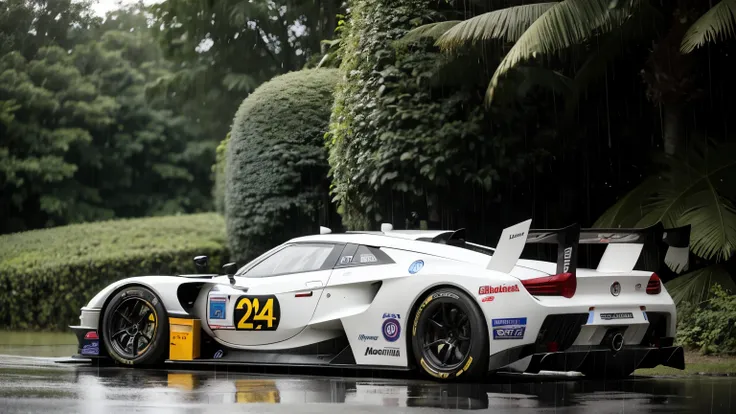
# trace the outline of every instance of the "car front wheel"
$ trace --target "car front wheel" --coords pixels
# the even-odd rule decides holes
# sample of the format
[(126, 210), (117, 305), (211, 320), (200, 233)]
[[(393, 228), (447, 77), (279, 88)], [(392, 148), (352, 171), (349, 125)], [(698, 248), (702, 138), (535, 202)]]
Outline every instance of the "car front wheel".
[(106, 349), (110, 356), (119, 363), (132, 366), (143, 365), (150, 365), (160, 363), (165, 359), (168, 346), (169, 324), (165, 309), (156, 295), (149, 289), (137, 286), (131, 286), (116, 293), (111, 299), (102, 317), (102, 339)]
[(411, 339), (414, 356), (421, 371), (436, 378), (444, 380), (463, 379), (473, 380), (487, 373), (488, 347), (488, 332), (484, 318), (477, 306), (467, 294), (455, 288), (441, 288), (431, 292), (424, 298), (414, 314)]

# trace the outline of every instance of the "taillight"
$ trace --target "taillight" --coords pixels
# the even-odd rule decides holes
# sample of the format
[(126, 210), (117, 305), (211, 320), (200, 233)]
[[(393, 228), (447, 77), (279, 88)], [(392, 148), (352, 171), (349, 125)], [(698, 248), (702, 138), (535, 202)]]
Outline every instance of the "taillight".
[(646, 292), (648, 294), (659, 294), (661, 291), (661, 281), (657, 274), (655, 273), (654, 272), (651, 276), (647, 285)]
[(530, 294), (537, 296), (563, 296), (570, 299), (575, 293), (577, 285), (575, 275), (570, 273), (563, 273), (555, 275), (525, 280), (522, 280), (522, 284)]

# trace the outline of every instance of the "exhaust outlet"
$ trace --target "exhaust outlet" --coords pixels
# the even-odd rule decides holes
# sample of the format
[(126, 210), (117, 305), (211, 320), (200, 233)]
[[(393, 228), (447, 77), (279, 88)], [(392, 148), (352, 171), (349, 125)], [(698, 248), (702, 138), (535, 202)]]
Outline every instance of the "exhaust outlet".
[(618, 332), (619, 333), (614, 334), (611, 340), (610, 345), (611, 349), (615, 352), (617, 352), (621, 350), (623, 346), (624, 342), (624, 339), (622, 333)]

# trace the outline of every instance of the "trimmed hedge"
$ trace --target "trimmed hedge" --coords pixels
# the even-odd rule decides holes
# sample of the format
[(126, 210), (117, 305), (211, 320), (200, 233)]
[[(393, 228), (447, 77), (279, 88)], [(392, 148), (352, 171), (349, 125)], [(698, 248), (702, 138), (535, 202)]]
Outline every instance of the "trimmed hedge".
[(210, 256), (210, 270), (215, 271), (228, 260), (223, 218), (216, 213), (116, 220), (72, 225), (0, 236), (0, 321), (5, 329), (41, 329), (62, 330), (78, 322), (79, 311), (98, 291), (114, 281), (132, 276), (183, 273), (197, 273), (192, 260), (194, 256), (202, 254)]
[(230, 133), (228, 133), (225, 139), (221, 141), (216, 150), (216, 161), (212, 168), (214, 185), (212, 193), (215, 209), (215, 211), (221, 214), (224, 214), (225, 180), (226, 179), (225, 174), (226, 156), (228, 143), (230, 138)]
[(327, 129), (333, 101), (333, 92), (339, 76), (336, 69), (307, 69), (278, 76), (260, 86), (244, 100), (236, 114), (227, 148), (225, 206), (225, 212), (228, 240), (234, 260), (242, 261), (250, 259), (292, 237), (318, 232), (318, 224), (328, 225), (334, 209), (330, 203), (327, 154), (323, 139)]

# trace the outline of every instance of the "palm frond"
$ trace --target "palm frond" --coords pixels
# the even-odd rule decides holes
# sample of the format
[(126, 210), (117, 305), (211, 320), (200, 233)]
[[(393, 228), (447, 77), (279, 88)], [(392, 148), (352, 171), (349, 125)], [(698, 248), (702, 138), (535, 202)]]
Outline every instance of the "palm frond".
[(423, 38), (428, 38), (437, 39), (456, 25), (457, 25), (463, 22), (460, 20), (451, 20), (449, 21), (435, 22), (422, 25), (408, 31), (406, 34), (396, 41), (397, 44), (404, 44), (413, 42)]
[(706, 259), (712, 259), (727, 260), (733, 255), (736, 244), (736, 210), (731, 202), (718, 194), (711, 184), (704, 189), (691, 195), (686, 202), (688, 207), (679, 218), (680, 225), (690, 224), (692, 228), (691, 233), (691, 249), (693, 253)]
[(515, 69), (524, 77), (517, 89), (518, 96), (524, 96), (532, 87), (539, 86), (559, 94), (566, 98), (571, 95), (573, 88), (573, 80), (557, 71), (541, 67), (525, 66), (520, 66)]
[(681, 159), (669, 157), (665, 158), (666, 168), (645, 181), (610, 208), (596, 221), (594, 227), (645, 227), (661, 221), (666, 227), (675, 227), (690, 224), (692, 228), (690, 242), (692, 252), (705, 259), (728, 260), (736, 251), (736, 209), (731, 198), (735, 192), (732, 187), (736, 174), (736, 147), (725, 145), (714, 147), (700, 143), (695, 143), (685, 151), (687, 159)]
[(736, 0), (722, 0), (692, 24), (683, 37), (681, 44), (681, 53), (689, 53), (708, 42), (714, 42), (719, 38), (723, 40), (736, 37), (735, 24), (736, 26)]
[(451, 51), (465, 45), (492, 39), (501, 39), (508, 42), (514, 42), (541, 16), (559, 2), (548, 2), (516, 6), (488, 12), (464, 21), (456, 23), (446, 29), (435, 43), (443, 50)]
[(725, 267), (721, 265), (716, 264), (685, 274), (665, 283), (665, 287), (673, 299), (676, 305), (686, 302), (697, 304), (709, 299), (711, 285), (716, 283), (725, 289), (729, 290), (733, 293), (736, 293), (736, 285)]
[(645, 216), (647, 212), (645, 208), (652, 196), (661, 185), (661, 180), (657, 177), (650, 177), (625, 195), (612, 206), (603, 213), (595, 222), (592, 227), (599, 228), (635, 227), (638, 222)]
[(521, 62), (542, 54), (551, 54), (580, 43), (597, 34), (606, 33), (619, 26), (629, 18), (634, 7), (638, 0), (628, 0), (616, 8), (610, 7), (612, 0), (566, 0), (556, 4), (541, 15), (520, 37), (498, 66), (489, 84), (486, 94), (486, 103), (490, 104), (499, 81), (509, 70)]

